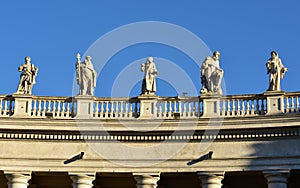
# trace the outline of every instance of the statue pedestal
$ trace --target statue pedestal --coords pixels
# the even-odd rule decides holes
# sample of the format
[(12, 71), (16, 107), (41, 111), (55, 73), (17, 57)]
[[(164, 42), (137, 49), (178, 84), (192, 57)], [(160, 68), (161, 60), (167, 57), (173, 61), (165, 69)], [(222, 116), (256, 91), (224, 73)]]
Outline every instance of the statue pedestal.
[(144, 95), (146, 94), (139, 96), (138, 98), (140, 101), (140, 115), (138, 119), (151, 119), (156, 117), (156, 106), (157, 98), (159, 98), (155, 95)]
[(267, 113), (265, 114), (270, 115), (280, 114), (284, 113), (283, 97), (285, 92), (283, 91), (267, 91), (263, 94), (266, 96), (267, 100)]
[(203, 113), (202, 117), (204, 118), (219, 117), (220, 115), (220, 95), (202, 95), (201, 97), (203, 100)]
[(32, 99), (33, 95), (21, 94), (14, 94), (11, 96), (15, 99), (14, 108), (14, 112), (13, 117), (24, 117), (24, 118), (32, 116), (31, 115), (32, 103)]
[(85, 119), (89, 119), (93, 118), (93, 110), (94, 96), (89, 96), (79, 95), (74, 97), (76, 104), (77, 102), (76, 114), (75, 118)]

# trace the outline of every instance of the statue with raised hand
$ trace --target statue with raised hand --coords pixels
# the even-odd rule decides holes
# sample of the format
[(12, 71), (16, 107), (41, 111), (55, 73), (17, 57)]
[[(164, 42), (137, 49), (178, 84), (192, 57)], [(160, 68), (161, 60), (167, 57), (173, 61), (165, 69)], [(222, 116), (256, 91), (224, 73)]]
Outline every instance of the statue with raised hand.
[(37, 75), (38, 71), (38, 67), (35, 67), (34, 64), (31, 63), (31, 59), (29, 56), (25, 57), (25, 63), (19, 66), (18, 70), (21, 72), (19, 84), (17, 90), (16, 94), (31, 94), (33, 85), (36, 83), (35, 79)]

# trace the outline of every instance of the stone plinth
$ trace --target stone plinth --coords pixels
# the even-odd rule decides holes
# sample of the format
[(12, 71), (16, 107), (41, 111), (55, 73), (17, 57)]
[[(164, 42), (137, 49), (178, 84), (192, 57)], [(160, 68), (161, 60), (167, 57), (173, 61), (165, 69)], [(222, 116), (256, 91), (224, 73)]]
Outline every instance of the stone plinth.
[(14, 109), (14, 113), (13, 117), (30, 117), (31, 115), (32, 101), (33, 95), (19, 94), (13, 94), (12, 96), (15, 100)]
[(156, 108), (156, 104), (158, 97), (154, 95), (142, 95), (137, 98), (140, 100), (140, 114), (139, 119), (152, 119), (156, 117), (156, 113), (157, 109)]
[(85, 119), (89, 119), (93, 118), (93, 109), (94, 97), (92, 96), (87, 96), (79, 95), (74, 97), (76, 104), (77, 102), (76, 114), (75, 118)]
[(284, 113), (283, 98), (283, 97), (285, 93), (284, 91), (268, 91), (263, 94), (266, 96), (267, 100), (267, 115), (271, 115)]
[(203, 115), (202, 117), (206, 118), (219, 117), (220, 115), (220, 95), (204, 95), (200, 96), (203, 98)]

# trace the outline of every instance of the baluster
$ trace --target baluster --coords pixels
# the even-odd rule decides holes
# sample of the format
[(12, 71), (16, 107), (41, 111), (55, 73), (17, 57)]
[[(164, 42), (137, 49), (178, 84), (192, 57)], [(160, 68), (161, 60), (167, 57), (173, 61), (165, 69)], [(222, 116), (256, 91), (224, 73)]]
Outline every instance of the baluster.
[(128, 101), (122, 101), (122, 117), (127, 117), (127, 107)]
[(116, 108), (115, 106), (116, 113), (116, 117), (119, 117), (120, 113), (119, 110), (121, 109), (119, 108), (120, 102), (116, 101), (118, 102), (115, 102)]
[(286, 112), (290, 112), (290, 108), (289, 99), (287, 96), (286, 101)]
[(226, 111), (225, 104), (225, 100), (221, 100), (221, 116), (225, 116), (225, 109)]
[(97, 117), (102, 118), (103, 116), (104, 106), (103, 108), (104, 104), (103, 105), (104, 102), (103, 101), (99, 101), (97, 105), (99, 105), (99, 111)]
[(245, 100), (241, 99), (241, 106), (242, 104), (241, 109), (241, 115), (243, 115), (244, 117), (245, 113)]
[(264, 114), (264, 108), (265, 104), (264, 103), (264, 99), (261, 99), (261, 105), (260, 114)]
[(57, 117), (60, 117), (61, 115), (61, 101), (57, 101), (58, 106), (57, 107)]
[(174, 99), (173, 105), (174, 103), (173, 112), (173, 113), (177, 113), (177, 107), (178, 101), (175, 101)]
[(246, 100), (246, 114), (249, 115), (250, 111), (250, 101), (252, 100)]
[(38, 110), (37, 115), (40, 116), (42, 115), (42, 100), (39, 100), (38, 103), (39, 103), (38, 105), (38, 109), (37, 112)]
[(178, 111), (180, 115), (180, 117), (181, 117), (183, 113), (182, 112), (182, 101), (179, 101), (178, 104)]
[(167, 101), (165, 102), (169, 104), (168, 109), (168, 117), (171, 117), (172, 113), (172, 105), (171, 101)]
[(105, 102), (106, 106), (105, 113), (105, 118), (108, 118), (108, 115), (109, 103), (108, 101)]
[(255, 104), (255, 99), (252, 99), (251, 102), (251, 115), (255, 115), (254, 114), (255, 110), (254, 112)]
[(295, 106), (294, 101), (294, 97), (291, 97), (291, 112), (295, 112)]
[(163, 101), (164, 106), (163, 111), (163, 112), (164, 115), (162, 116), (167, 117), (167, 102), (165, 101)]
[(296, 96), (296, 112), (299, 112), (299, 98), (300, 97)]
[[(48, 104), (47, 113), (54, 112), (52, 111), (51, 110), (51, 105), (52, 101), (50, 100), (49, 99)], [(52, 107), (53, 109), (53, 106)]]
[(132, 104), (133, 103), (129, 102), (129, 114), (130, 116), (128, 117), (134, 117), (133, 114), (133, 109)]
[(240, 105), (240, 99), (238, 99), (236, 100), (237, 104), (237, 110), (236, 114), (239, 115), (243, 114), (241, 112), (241, 105), (240, 107), (241, 103)]
[(37, 114), (37, 106), (36, 108), (37, 104), (37, 100), (33, 100), (32, 103), (32, 107), (33, 107), (31, 111), (32, 116), (36, 116)]
[(62, 101), (61, 101), (61, 108), (62, 106), (61, 115), (62, 117), (66, 117), (66, 102)]
[(163, 102), (161, 101), (157, 104), (159, 104), (159, 117), (162, 118), (163, 116)]
[(53, 102), (52, 111), (53, 118), (54, 117), (56, 117), (56, 101), (55, 100), (51, 101)]
[(70, 102), (67, 102), (66, 105), (66, 117), (70, 117)]
[[(194, 117), (195, 111), (195, 103), (193, 100), (191, 103), (191, 111), (190, 115), (191, 113), (191, 117)], [(218, 106), (217, 107), (218, 109)]]
[(231, 115), (234, 116), (235, 116), (236, 112), (235, 100), (233, 99), (231, 100), (232, 104), (232, 111)]
[(93, 117), (98, 117), (99, 113), (99, 102), (95, 101), (97, 102), (92, 103), (95, 105), (95, 111), (93, 113)]
[(9, 115), (7, 113), (7, 100), (4, 100), (4, 106), (3, 115), (5, 116)]
[(46, 100), (44, 100), (43, 103), (42, 116), (45, 117), (46, 113)]
[(182, 102), (183, 108), (182, 116), (185, 117), (186, 117), (186, 101), (184, 101)]
[(256, 99), (256, 114), (259, 114), (259, 106), (260, 108), (259, 103), (259, 99)]
[(0, 116), (4, 114), (2, 113), (3, 111), (2, 105), (3, 99), (0, 99)]
[(227, 111), (226, 112), (227, 116), (230, 116), (231, 112), (231, 110), (230, 99), (228, 99), (226, 100), (227, 104)]

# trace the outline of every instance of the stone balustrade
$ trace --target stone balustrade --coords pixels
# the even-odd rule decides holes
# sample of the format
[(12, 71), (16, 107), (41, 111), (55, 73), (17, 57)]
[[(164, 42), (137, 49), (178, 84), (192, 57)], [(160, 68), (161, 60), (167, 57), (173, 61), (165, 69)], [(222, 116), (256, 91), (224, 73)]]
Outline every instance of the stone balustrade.
[(125, 118), (123, 119), (130, 118), (137, 118), (139, 115), (140, 104), (138, 99), (136, 98), (95, 98), (94, 102), (94, 106), (93, 117), (102, 119), (106, 119)]
[[(300, 113), (300, 92), (282, 92), (280, 93), (270, 93), (247, 95), (210, 96), (188, 97), (152, 97), (149, 99), (146, 97), (122, 98), (103, 98), (91, 97), (85, 100), (90, 101), (88, 107), (84, 105), (80, 107), (88, 109), (81, 109), (81, 116), (79, 116), (79, 103), (82, 98), (70, 97), (38, 96), (28, 95), (0, 95), (0, 117), (19, 117), (42, 118), (70, 119), (75, 118), (106, 119), (136, 119), (140, 118), (169, 119), (187, 119), (194, 118), (225, 117), (233, 117), (258, 116), (294, 113)], [(151, 109), (145, 117), (140, 108), (148, 108), (142, 110), (145, 111)], [(87, 118), (82, 113), (85, 111), (92, 111)], [(147, 100), (147, 105), (143, 105)]]
[(266, 103), (266, 98), (267, 97), (262, 94), (260, 95), (241, 95), (225, 96), (220, 98), (220, 115), (225, 117), (246, 116), (251, 116), (262, 115), (266, 114), (267, 110)]

